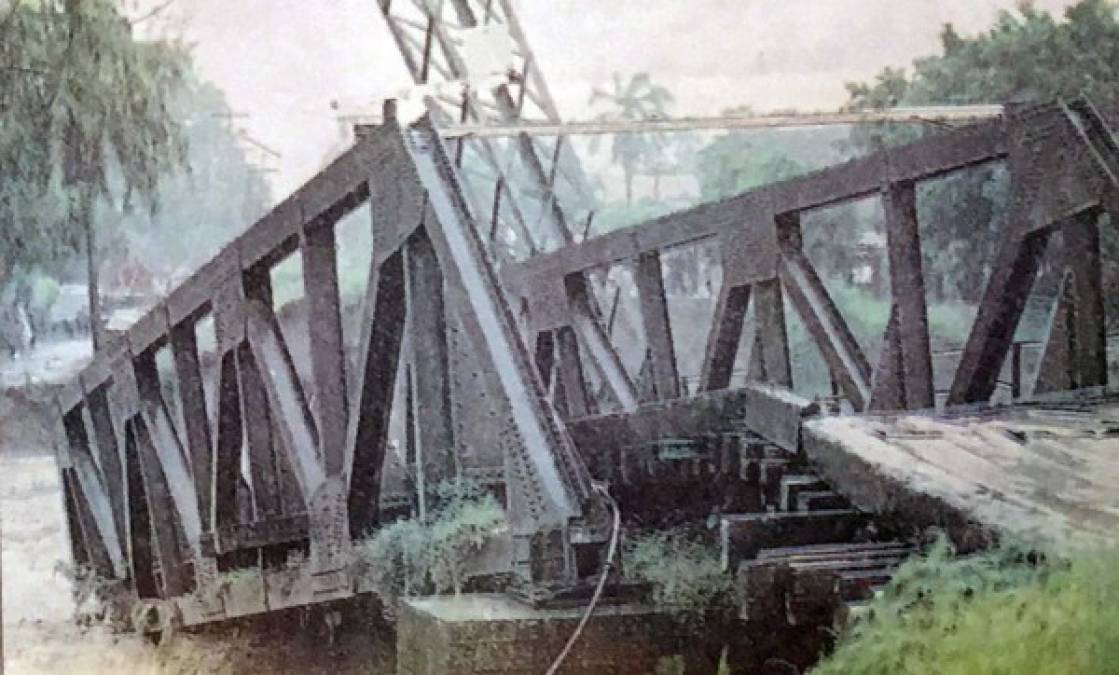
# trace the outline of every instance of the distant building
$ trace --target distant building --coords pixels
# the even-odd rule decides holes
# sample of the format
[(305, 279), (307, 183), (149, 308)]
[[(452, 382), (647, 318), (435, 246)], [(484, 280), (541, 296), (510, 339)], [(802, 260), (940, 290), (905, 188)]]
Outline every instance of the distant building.
[(853, 285), (867, 290), (877, 295), (884, 293), (888, 287), (888, 283), (886, 279), (886, 238), (882, 233), (872, 231), (863, 232), (855, 245), (854, 258), (854, 263), (851, 268), (850, 281)]

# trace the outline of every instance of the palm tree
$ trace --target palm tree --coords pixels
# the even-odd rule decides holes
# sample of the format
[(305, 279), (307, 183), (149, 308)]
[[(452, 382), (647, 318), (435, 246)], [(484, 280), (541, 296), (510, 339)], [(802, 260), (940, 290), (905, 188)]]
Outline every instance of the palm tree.
[[(648, 73), (639, 73), (631, 77), (628, 83), (624, 83), (621, 75), (614, 72), (612, 93), (596, 86), (592, 91), (589, 104), (607, 104), (612, 108), (599, 114), (594, 119), (610, 121), (622, 120), (635, 121), (663, 118), (667, 116), (667, 109), (675, 100), (666, 88), (653, 84)], [(632, 203), (632, 187), (634, 178), (646, 164), (654, 161), (664, 148), (664, 142), (659, 136), (650, 134), (620, 133), (614, 135), (611, 148), (613, 161), (621, 165), (625, 177), (626, 203)], [(599, 137), (595, 137), (591, 144), (591, 152), (597, 151)]]

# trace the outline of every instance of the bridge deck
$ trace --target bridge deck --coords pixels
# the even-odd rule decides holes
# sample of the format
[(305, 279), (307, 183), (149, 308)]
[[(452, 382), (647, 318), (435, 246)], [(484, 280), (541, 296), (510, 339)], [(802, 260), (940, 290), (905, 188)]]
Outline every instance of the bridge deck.
[(1071, 398), (929, 416), (914, 415), (819, 418), (805, 423), (804, 451), (831, 483), (858, 507), (922, 527), (942, 525), (964, 550), (983, 542), (992, 533), (1007, 533), (1029, 538), (1039, 536), (1060, 545), (1119, 541), (1119, 392), (1111, 388)]

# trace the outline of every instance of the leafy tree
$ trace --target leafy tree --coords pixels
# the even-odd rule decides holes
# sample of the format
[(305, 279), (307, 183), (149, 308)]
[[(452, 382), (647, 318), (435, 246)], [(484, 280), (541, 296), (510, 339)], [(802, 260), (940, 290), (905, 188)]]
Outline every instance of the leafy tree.
[[(790, 130), (729, 131), (715, 137), (697, 153), (696, 170), (702, 198), (708, 200), (724, 198), (755, 187), (787, 179), (849, 158), (851, 153), (841, 142), (845, 137), (834, 128), (805, 129)], [(722, 111), (724, 116), (752, 116), (755, 112), (749, 107), (738, 107)]]
[[(1086, 95), (1103, 110), (1119, 110), (1119, 25), (1113, 0), (1082, 0), (1065, 10), (1063, 22), (1025, 2), (1015, 11), (1001, 11), (992, 29), (969, 38), (962, 36), (949, 24), (941, 32), (941, 53), (915, 61), (911, 75), (893, 67), (883, 70), (872, 83), (849, 83), (851, 110), (907, 105), (991, 103), (1044, 100)], [(926, 262), (934, 295), (958, 294), (965, 300), (976, 302), (999, 240), (999, 216), (1005, 211), (1006, 177), (1004, 170), (987, 166), (930, 185), (921, 205)], [(851, 139), (854, 145), (865, 150), (908, 140), (929, 130), (872, 125), (856, 128)], [(1111, 253), (1119, 253), (1114, 231), (1105, 231), (1104, 246)], [(1118, 274), (1112, 261), (1110, 275)]]
[[(109, 0), (28, 0), (15, 3), (0, 20), (0, 132), (0, 285), (5, 284), (17, 267), (48, 263), (84, 250), (88, 262), (90, 307), (96, 347), (101, 320), (96, 260), (98, 250), (94, 219), (97, 201), (119, 202), (126, 211), (137, 198), (153, 210), (158, 206), (158, 177), (181, 163), (186, 155), (181, 130), (168, 110), (167, 101), (181, 80), (186, 58), (181, 47), (164, 42), (146, 43), (135, 40), (130, 25)], [(111, 185), (110, 174), (119, 175), (120, 186)]]
[[(791, 130), (731, 131), (717, 136), (698, 152), (697, 173), (702, 199), (717, 200), (757, 187), (785, 180), (850, 158), (851, 150), (845, 142), (846, 133), (837, 128), (808, 128)], [(826, 275), (851, 269), (854, 239), (834, 236), (838, 227), (862, 229), (868, 225), (858, 218), (858, 210), (852, 204), (824, 211), (825, 218), (816, 217), (804, 230), (806, 248), (820, 271)], [(725, 116), (754, 114), (750, 108), (742, 107), (723, 111)]]
[[(668, 108), (673, 102), (673, 96), (666, 88), (654, 84), (647, 73), (638, 73), (625, 84), (620, 74), (615, 73), (613, 77), (613, 90), (609, 91), (596, 87), (592, 89), (590, 104), (607, 104), (612, 108), (597, 115), (595, 119), (608, 120), (639, 121), (666, 117)], [(655, 165), (665, 150), (666, 143), (662, 136), (655, 134), (624, 133), (614, 135), (611, 147), (613, 161), (621, 165), (625, 177), (626, 204), (632, 204), (633, 179), (648, 166)], [(599, 139), (596, 135), (591, 144), (591, 152), (597, 151)]]
[(804, 165), (771, 146), (756, 147), (754, 143), (739, 135), (727, 134), (716, 139), (700, 151), (697, 170), (700, 182), (701, 197), (706, 200), (721, 199), (763, 185), (792, 177), (805, 172)]
[[(97, 224), (121, 242), (120, 250), (126, 250), (145, 263), (160, 279), (173, 279), (185, 275), (217, 253), (222, 246), (261, 215), (270, 201), (269, 187), (262, 172), (246, 159), (239, 134), (228, 123), (231, 111), (221, 90), (187, 72), (181, 87), (169, 100), (169, 112), (182, 127), (187, 146), (186, 166), (161, 176), (158, 183), (160, 209), (154, 213), (144, 210), (109, 214)], [(111, 256), (106, 256), (106, 263), (111, 263)]]

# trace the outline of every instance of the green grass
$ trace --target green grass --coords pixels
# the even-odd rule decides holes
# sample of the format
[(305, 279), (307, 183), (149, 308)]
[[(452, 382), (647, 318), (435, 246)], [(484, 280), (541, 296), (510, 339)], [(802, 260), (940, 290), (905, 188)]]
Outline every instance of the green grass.
[(1052, 558), (1032, 565), (1019, 547), (1005, 546), (979, 556), (953, 559), (946, 545), (940, 543), (929, 555), (904, 565), (884, 592), (870, 604), (865, 614), (841, 638), (834, 653), (812, 671), (815, 675), (850, 674), (953, 674), (968, 675), (1073, 673), (1090, 675), (1119, 672), (1119, 551), (1082, 551), (1060, 561)]

